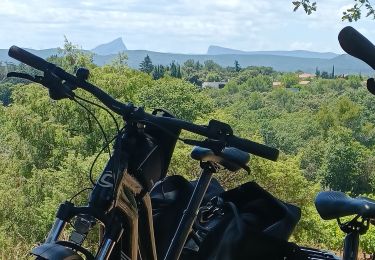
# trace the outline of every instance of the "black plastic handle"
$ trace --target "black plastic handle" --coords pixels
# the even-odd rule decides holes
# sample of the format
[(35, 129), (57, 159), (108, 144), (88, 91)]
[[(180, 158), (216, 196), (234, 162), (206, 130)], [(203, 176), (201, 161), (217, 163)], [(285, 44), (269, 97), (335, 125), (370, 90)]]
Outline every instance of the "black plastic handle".
[(16, 46), (11, 46), (8, 52), (9, 56), (19, 61), (39, 70), (44, 71), (45, 71), (52, 67), (56, 66), (51, 63), (50, 63), (39, 57), (23, 49)]
[(364, 36), (352, 27), (348, 26), (341, 30), (338, 36), (338, 39), (342, 49), (350, 55), (355, 57), (365, 62), (375, 70), (375, 46)]
[(260, 157), (274, 161), (277, 161), (279, 154), (279, 150), (265, 145), (261, 144), (245, 139), (234, 136), (229, 136), (227, 140), (229, 145), (237, 148), (243, 151), (245, 151)]
[[(218, 140), (223, 137), (209, 130), (207, 126), (198, 125), (175, 118), (157, 117), (146, 113), (142, 110), (138, 110), (133, 116), (135, 116), (139, 119), (145, 120), (153, 123), (157, 125), (162, 125), (166, 128), (171, 127), (175, 127), (210, 138)], [(234, 135), (226, 136), (226, 141), (228, 146), (234, 147), (257, 156), (274, 161), (277, 161), (279, 153), (277, 149), (261, 144), (242, 138), (238, 137)]]

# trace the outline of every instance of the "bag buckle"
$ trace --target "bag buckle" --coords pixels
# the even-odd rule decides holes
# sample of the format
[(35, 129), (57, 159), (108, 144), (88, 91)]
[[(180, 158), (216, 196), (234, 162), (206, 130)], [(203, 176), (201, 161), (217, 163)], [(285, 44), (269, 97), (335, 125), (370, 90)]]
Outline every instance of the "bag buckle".
[(216, 216), (223, 216), (224, 214), (222, 206), (223, 204), (224, 203), (222, 198), (215, 196), (217, 197), (213, 197), (207, 204), (207, 206), (202, 207), (199, 213), (199, 219), (200, 223), (204, 223), (209, 221), (212, 218)]

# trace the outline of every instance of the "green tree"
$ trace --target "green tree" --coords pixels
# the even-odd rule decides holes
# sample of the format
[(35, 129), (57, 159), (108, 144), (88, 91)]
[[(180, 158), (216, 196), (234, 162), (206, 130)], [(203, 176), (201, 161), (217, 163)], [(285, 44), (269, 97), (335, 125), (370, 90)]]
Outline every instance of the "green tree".
[(215, 70), (217, 71), (221, 69), (220, 65), (216, 63), (212, 60), (206, 60), (204, 63), (204, 69), (208, 70), (209, 71), (215, 71)]
[(357, 141), (353, 140), (351, 130), (340, 127), (337, 131), (331, 132), (327, 143), (327, 147), (321, 171), (323, 182), (326, 186), (334, 190), (339, 190), (345, 192), (351, 192), (357, 195), (363, 193), (368, 193), (373, 191), (371, 184), (373, 181), (373, 173), (366, 173), (365, 163), (369, 156), (367, 149)]
[(321, 78), (326, 79), (330, 78), (330, 76), (328, 72), (327, 71), (323, 71), (321, 74)]
[(8, 106), (11, 102), (11, 95), (13, 87), (13, 85), (9, 83), (2, 83), (4, 84), (0, 84), (0, 101), (4, 106)]
[(74, 73), (78, 68), (83, 67), (90, 69), (95, 67), (93, 60), (93, 54), (89, 52), (85, 52), (76, 45), (71, 42), (65, 37), (64, 44), (63, 48), (58, 48), (59, 55), (51, 57), (49, 61), (53, 62), (60, 66), (69, 72)]
[(258, 76), (248, 78), (246, 82), (241, 85), (241, 88), (251, 91), (255, 91), (264, 92), (270, 91), (272, 88), (272, 78), (268, 76), (260, 75), (256, 75)]
[(206, 77), (206, 81), (211, 82), (216, 82), (220, 81), (220, 78), (218, 73), (213, 72), (209, 72)]
[(177, 71), (176, 78), (182, 78), (181, 69), (180, 65), (177, 66)]
[(238, 61), (236, 59), (234, 63), (235, 67), (235, 71), (237, 72), (241, 71), (241, 68)]
[(289, 88), (297, 84), (298, 84), (299, 80), (298, 75), (297, 75), (294, 73), (286, 73), (281, 76), (281, 82), (285, 88)]
[(151, 59), (148, 54), (147, 54), (143, 61), (141, 62), (139, 67), (140, 71), (144, 72), (148, 74), (150, 74), (153, 70), (154, 67), (152, 63)]
[(163, 65), (156, 65), (158, 66), (154, 66), (154, 69), (152, 75), (154, 80), (157, 80), (163, 77), (164, 77), (165, 71), (165, 69)]
[(176, 117), (192, 121), (196, 119), (199, 116), (209, 112), (213, 109), (212, 104), (195, 86), (191, 84), (176, 78), (163, 78), (146, 88), (144, 88), (137, 92), (137, 99), (139, 99), (140, 103), (144, 105), (149, 109), (162, 108), (166, 109), (176, 116)]
[(178, 71), (177, 66), (175, 63), (174, 59), (170, 65), (170, 75), (175, 78), (177, 78)]
[(123, 52), (119, 52), (116, 56), (111, 62), (113, 66), (118, 67), (128, 66), (127, 65), (128, 57), (125, 51), (121, 51)]

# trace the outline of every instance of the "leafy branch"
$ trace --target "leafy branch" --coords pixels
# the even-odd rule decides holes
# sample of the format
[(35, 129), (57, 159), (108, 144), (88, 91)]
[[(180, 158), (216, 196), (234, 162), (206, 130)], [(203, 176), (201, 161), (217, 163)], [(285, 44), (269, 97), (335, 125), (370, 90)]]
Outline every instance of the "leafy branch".
[(317, 10), (316, 2), (314, 2), (310, 3), (310, 0), (303, 0), (299, 1), (294, 1), (292, 2), (294, 6), (295, 6), (293, 11), (296, 11), (302, 6), (305, 12), (309, 15), (313, 12)]
[[(372, 4), (371, 4), (369, 0), (354, 0), (354, 4), (353, 7), (349, 8), (345, 11), (343, 12), (342, 21), (348, 21), (350, 22), (357, 21), (362, 18), (362, 12), (366, 12), (366, 17), (370, 17), (371, 19), (375, 19), (375, 11)], [(310, 0), (302, 0), (300, 1), (293, 1), (294, 8), (293, 11), (297, 11), (300, 7), (303, 7), (304, 11), (309, 15), (313, 12), (317, 10), (317, 6), (316, 2), (310, 2)]]

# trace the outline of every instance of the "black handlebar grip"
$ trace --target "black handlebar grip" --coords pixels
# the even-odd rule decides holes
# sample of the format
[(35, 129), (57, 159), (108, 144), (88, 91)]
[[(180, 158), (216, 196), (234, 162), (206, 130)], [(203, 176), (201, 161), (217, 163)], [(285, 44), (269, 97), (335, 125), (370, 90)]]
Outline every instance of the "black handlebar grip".
[(351, 26), (347, 26), (341, 30), (338, 36), (338, 39), (342, 49), (350, 55), (355, 57), (365, 62), (375, 70), (375, 46), (365, 37)]
[(279, 150), (265, 145), (261, 144), (245, 139), (234, 136), (230, 136), (227, 140), (229, 145), (235, 147), (239, 149), (247, 152), (261, 157), (267, 159), (274, 161), (277, 161), (279, 154)]
[(43, 71), (45, 71), (49, 69), (47, 68), (54, 67), (54, 65), (35, 55), (23, 49), (16, 46), (11, 46), (8, 52), (9, 56), (36, 69)]

